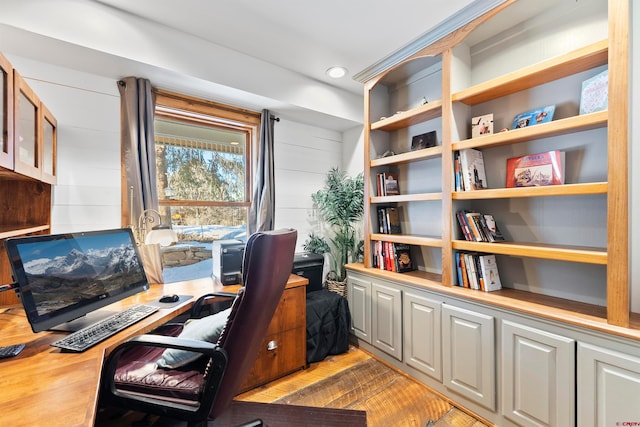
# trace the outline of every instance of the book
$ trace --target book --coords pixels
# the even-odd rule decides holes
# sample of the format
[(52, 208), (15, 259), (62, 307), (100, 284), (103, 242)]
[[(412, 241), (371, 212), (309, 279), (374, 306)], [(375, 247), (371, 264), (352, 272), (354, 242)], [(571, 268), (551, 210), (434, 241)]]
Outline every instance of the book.
[(480, 229), (476, 220), (482, 214), (475, 212), (466, 212), (465, 215), (471, 231), (474, 241), (480, 242), (484, 241), (483, 235)]
[(493, 113), (472, 118), (471, 127), (471, 131), (472, 139), (483, 135), (493, 134)]
[(378, 196), (385, 196), (396, 195), (400, 194), (398, 182), (396, 174), (390, 173), (380, 173), (376, 175), (377, 192)]
[(495, 220), (493, 216), (489, 214), (484, 214), (481, 218), (482, 223), (485, 230), (485, 233), (490, 243), (491, 242), (498, 242), (506, 240), (499, 229)]
[(581, 115), (609, 109), (608, 108), (608, 70), (606, 70), (582, 82), (582, 86), (579, 113)]
[(459, 263), (461, 271), (462, 281), (461, 287), (462, 286), (466, 288), (470, 288), (470, 284), (468, 278), (468, 274), (467, 272), (465, 258), (464, 253), (459, 253), (458, 251), (459, 257)]
[(564, 152), (557, 150), (510, 158), (507, 160), (506, 183), (506, 188), (536, 186), (557, 185), (564, 184)]
[(454, 154), (454, 179), (455, 191), (461, 191), (462, 189), (460, 161), (460, 156), (459, 151), (455, 151)]
[(386, 212), (388, 227), (388, 234), (401, 234), (401, 228), (399, 208), (393, 207), (385, 208)]
[(462, 270), (460, 260), (460, 252), (455, 252), (454, 254), (454, 258), (456, 269), (457, 281), (457, 285), (461, 287), (464, 287), (462, 275)]
[(397, 176), (396, 174), (388, 173), (383, 173), (384, 191), (384, 196), (398, 195), (400, 194)]
[(426, 148), (433, 147), (437, 145), (436, 132), (435, 130), (423, 134), (417, 135), (412, 137), (411, 150), (412, 151), (418, 150)]
[(462, 180), (462, 186), (464, 191), (478, 190), (481, 189), (488, 188), (485, 171), (483, 155), (480, 150), (472, 149), (464, 149), (460, 151), (460, 165)]
[(379, 207), (377, 210), (379, 226), (379, 232), (383, 234), (402, 234), (400, 208), (396, 207)]
[(400, 273), (415, 270), (411, 254), (411, 246), (407, 244), (394, 243), (395, 259), (395, 271)]
[(475, 266), (474, 255), (470, 253), (465, 253), (464, 256), (466, 264), (467, 274), (470, 286), (470, 288), (475, 290), (479, 290), (479, 285), (477, 279), (476, 269)]
[(555, 110), (555, 105), (552, 105), (541, 108), (535, 109), (516, 115), (513, 121), (512, 125), (512, 129), (522, 128), (552, 121)]
[(481, 255), (478, 257), (484, 284), (484, 290), (487, 292), (494, 291), (498, 290), (502, 288), (498, 270), (496, 260), (495, 254), (487, 254), (485, 255)]
[(456, 214), (457, 219), (466, 241), (473, 241), (475, 240), (467, 222), (466, 217), (466, 211), (458, 211)]

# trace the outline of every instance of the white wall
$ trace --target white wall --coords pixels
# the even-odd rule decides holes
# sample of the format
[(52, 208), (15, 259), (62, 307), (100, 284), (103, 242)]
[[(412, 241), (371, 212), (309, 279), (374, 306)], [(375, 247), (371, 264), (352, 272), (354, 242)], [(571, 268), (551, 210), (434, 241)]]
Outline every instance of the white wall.
[(276, 199), (275, 228), (290, 227), (298, 230), (298, 241), (297, 250), (301, 251), (305, 240), (317, 224), (314, 220), (312, 207), (311, 194), (317, 191), (323, 187), (326, 174), (331, 167), (342, 167), (342, 133), (298, 123), (282, 118), (280, 122), (276, 122), (274, 134), (275, 138), (275, 163)]
[[(115, 80), (60, 67), (12, 55), (6, 56), (52, 112), (58, 121), (58, 183), (53, 189), (52, 233), (113, 228), (120, 228), (120, 100)], [(317, 127), (282, 118), (275, 126), (276, 210), (276, 227), (291, 227), (299, 230), (298, 250), (302, 250), (302, 245), (311, 228), (311, 194), (322, 187), (326, 172), (333, 166), (342, 166), (342, 133)]]
[(114, 80), (51, 65), (12, 55), (7, 55), (14, 68), (25, 77), (28, 83), (57, 119), (58, 125), (58, 184), (53, 188), (52, 233), (101, 229), (120, 227), (120, 115), (119, 94)]

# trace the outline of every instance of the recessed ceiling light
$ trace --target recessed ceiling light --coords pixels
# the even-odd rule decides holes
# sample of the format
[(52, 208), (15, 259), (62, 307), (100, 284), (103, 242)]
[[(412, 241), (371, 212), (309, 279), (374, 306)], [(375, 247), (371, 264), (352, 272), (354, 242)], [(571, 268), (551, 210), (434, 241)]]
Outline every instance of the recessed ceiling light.
[(326, 70), (326, 74), (330, 77), (335, 79), (344, 77), (347, 73), (347, 69), (343, 67), (339, 66), (335, 66)]
[(239, 145), (239, 142), (235, 141), (231, 141), (230, 144), (233, 145)]

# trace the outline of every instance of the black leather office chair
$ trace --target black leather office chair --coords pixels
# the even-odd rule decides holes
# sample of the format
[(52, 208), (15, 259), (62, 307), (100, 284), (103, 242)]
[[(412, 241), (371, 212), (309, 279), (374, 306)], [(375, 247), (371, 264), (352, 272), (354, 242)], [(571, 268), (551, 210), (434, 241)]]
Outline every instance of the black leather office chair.
[[(136, 337), (116, 347), (105, 362), (102, 379), (100, 405), (134, 409), (139, 411), (188, 421), (190, 425), (206, 425), (207, 419), (213, 420), (221, 414), (230, 404), (256, 360), (259, 348), (278, 304), (292, 269), (297, 233), (294, 229), (269, 232), (259, 232), (249, 236), (243, 262), (243, 288), (234, 301), (227, 322), (217, 344), (175, 337), (180, 331), (180, 326), (168, 325), (157, 332), (170, 336), (151, 334)], [(172, 348), (193, 351), (205, 355), (181, 367), (168, 369), (158, 367), (155, 363), (166, 348)]]

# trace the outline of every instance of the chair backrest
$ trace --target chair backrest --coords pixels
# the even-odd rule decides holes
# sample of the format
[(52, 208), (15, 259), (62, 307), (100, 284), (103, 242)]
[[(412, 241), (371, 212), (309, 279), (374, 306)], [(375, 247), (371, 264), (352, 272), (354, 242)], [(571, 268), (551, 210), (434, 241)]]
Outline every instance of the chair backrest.
[(265, 337), (269, 325), (281, 298), (288, 279), (292, 271), (297, 234), (297, 230), (282, 230), (253, 233), (247, 241), (243, 262), (243, 280), (244, 288), (235, 300), (225, 328), (218, 343), (228, 354), (228, 364), (214, 403), (209, 414), (210, 418), (214, 419), (227, 408), (253, 366), (257, 357), (260, 346)]

